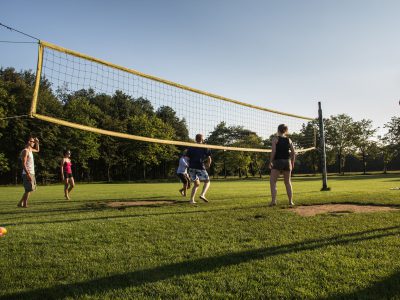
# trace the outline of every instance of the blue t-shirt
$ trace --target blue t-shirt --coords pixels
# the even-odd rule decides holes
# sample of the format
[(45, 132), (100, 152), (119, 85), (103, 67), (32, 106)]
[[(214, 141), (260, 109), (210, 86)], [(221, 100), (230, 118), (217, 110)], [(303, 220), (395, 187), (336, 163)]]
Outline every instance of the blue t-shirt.
[(186, 155), (187, 156), (189, 157), (189, 168), (205, 170), (204, 161), (207, 157), (211, 156), (211, 152), (209, 149), (203, 148), (188, 148)]

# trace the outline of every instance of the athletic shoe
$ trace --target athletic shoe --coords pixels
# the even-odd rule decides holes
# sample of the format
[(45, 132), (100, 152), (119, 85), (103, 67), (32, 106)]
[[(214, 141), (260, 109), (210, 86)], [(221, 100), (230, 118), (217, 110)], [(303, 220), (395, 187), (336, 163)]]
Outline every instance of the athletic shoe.
[(198, 202), (193, 201), (189, 201), (190, 204), (196, 204)]

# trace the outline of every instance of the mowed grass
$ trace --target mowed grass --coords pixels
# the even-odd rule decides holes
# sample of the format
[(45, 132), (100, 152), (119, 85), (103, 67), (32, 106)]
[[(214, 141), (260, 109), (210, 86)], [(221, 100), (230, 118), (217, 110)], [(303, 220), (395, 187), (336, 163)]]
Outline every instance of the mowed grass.
[[(213, 181), (208, 196), (211, 202), (191, 206), (178, 193), (180, 183), (134, 184), (77, 184), (70, 201), (63, 200), (62, 185), (42, 186), (31, 196), (29, 209), (19, 209), (16, 205), (22, 194), (22, 187), (0, 187), (0, 226), (8, 228), (8, 234), (0, 240), (0, 299), (262, 299), (295, 299), (299, 298), (320, 299), (353, 298), (379, 299), (383, 298), (400, 299), (400, 211), (341, 215), (329, 214), (312, 217), (301, 217), (288, 209), (283, 182), (278, 185), (278, 207), (269, 208), (269, 186), (267, 180)], [(297, 205), (333, 203), (351, 203), (400, 206), (400, 191), (389, 189), (400, 185), (399, 174), (386, 175), (330, 177), (328, 184), (333, 189), (329, 192), (320, 192), (321, 182), (319, 177), (294, 177), (295, 201)], [(178, 200), (178, 204), (135, 207), (120, 209), (104, 207), (103, 202), (134, 200)]]

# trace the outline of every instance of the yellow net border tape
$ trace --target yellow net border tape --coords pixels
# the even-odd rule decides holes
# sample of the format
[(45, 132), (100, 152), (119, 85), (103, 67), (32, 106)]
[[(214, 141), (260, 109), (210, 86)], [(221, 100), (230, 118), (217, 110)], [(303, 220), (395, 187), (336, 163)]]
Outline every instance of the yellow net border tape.
[[(204, 148), (220, 150), (242, 151), (245, 152), (257, 152), (270, 153), (272, 149), (252, 148), (245, 148), (213, 145), (193, 143), (159, 139), (155, 138), (145, 137), (128, 134), (106, 130), (88, 126), (75, 123), (51, 117), (38, 114), (34, 113), (32, 117), (48, 122), (60, 125), (83, 130), (99, 134), (107, 135), (116, 137), (121, 138), (134, 140), (138, 141), (165, 144), (179, 146)], [(297, 154), (315, 149), (315, 147), (308, 148), (296, 150)]]
[(40, 41), (40, 46), (45, 47), (61, 52), (85, 59), (119, 70), (123, 71), (156, 81), (185, 90), (200, 94), (228, 102), (243, 106), (249, 107), (255, 109), (278, 114), (306, 120), (314, 120), (314, 118), (287, 113), (265, 108), (258, 106), (253, 105), (221, 96), (203, 91), (160, 78), (150, 75), (131, 69), (124, 67), (102, 60), (71, 50), (70, 50), (44, 41)]
[[(315, 120), (311, 118), (277, 111), (252, 105), (192, 88), (176, 83), (120, 66), (71, 50), (44, 41), (40, 41), (39, 46), (38, 60), (35, 85), (30, 112), (30, 116), (47, 122), (100, 134), (139, 141), (156, 143), (188, 147), (193, 147), (206, 148), (218, 150), (225, 150), (249, 152), (257, 152), (270, 153), (272, 149), (252, 148), (247, 148), (223, 146), (203, 144), (168, 140), (139, 136), (117, 132), (96, 128), (75, 123), (39, 114), (36, 113), (36, 109), (43, 61), (43, 53), (45, 47), (61, 52), (85, 59), (139, 76), (150, 79), (172, 86), (196, 93), (255, 109), (306, 120)], [(310, 148), (298, 149), (297, 153), (307, 152), (316, 148), (311, 146)]]

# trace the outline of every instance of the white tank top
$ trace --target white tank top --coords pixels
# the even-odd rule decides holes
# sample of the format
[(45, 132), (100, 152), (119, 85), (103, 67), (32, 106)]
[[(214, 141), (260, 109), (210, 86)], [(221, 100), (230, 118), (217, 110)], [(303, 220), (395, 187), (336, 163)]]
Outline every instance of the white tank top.
[[(30, 151), (26, 149), (24, 149), (21, 153), (21, 160), (22, 158), (22, 152), (25, 150), (29, 151), (28, 152), (28, 155), (26, 163), (26, 167), (29, 173), (33, 175), (35, 174), (34, 165), (34, 159), (32, 151)], [(26, 174), (25, 170), (23, 167), (22, 174)], [(22, 159), (22, 164), (23, 162), (23, 160)]]

